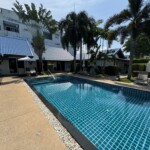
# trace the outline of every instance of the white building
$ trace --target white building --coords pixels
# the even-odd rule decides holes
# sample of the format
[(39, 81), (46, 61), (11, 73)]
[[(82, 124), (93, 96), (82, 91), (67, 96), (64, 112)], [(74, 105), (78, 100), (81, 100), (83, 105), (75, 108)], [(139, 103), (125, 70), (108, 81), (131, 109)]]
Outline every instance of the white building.
[[(35, 54), (33, 49), (31, 45), (32, 39), (33, 36), (37, 29), (30, 25), (23, 24), (22, 22), (17, 15), (13, 11), (0, 8), (0, 74), (17, 74), (19, 71), (19, 69), (26, 69), (24, 64), (18, 61), (18, 58), (24, 57), (26, 56), (33, 57), (36, 59), (38, 59), (37, 55)], [(41, 28), (40, 32), (44, 35), (45, 39), (45, 44), (46, 50), (43, 55), (43, 67), (46, 72), (47, 68), (47, 64), (50, 63), (54, 65), (54, 69), (57, 71), (65, 71), (65, 70), (69, 71), (70, 66), (73, 59), (73, 56), (68, 52), (62, 48), (60, 40), (60, 33), (58, 32), (52, 35), (43, 28)], [(35, 67), (36, 69), (38, 63), (34, 62), (31, 67)]]

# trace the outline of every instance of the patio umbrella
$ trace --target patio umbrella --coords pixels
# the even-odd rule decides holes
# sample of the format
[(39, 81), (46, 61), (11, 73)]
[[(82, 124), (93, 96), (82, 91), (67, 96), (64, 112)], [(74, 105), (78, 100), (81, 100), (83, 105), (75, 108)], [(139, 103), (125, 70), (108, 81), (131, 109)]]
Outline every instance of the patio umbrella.
[(18, 59), (18, 61), (30, 61), (28, 62), (33, 61), (37, 61), (33, 58), (31, 58), (27, 56), (26, 57)]
[[(27, 69), (28, 67), (29, 69), (29, 64), (28, 63), (37, 61), (36, 60), (36, 59), (28, 57), (27, 55), (26, 57), (18, 59), (18, 61), (23, 61), (27, 63), (25, 63), (26, 65), (25, 64), (26, 67), (24, 68), (26, 73)], [(28, 71), (29, 71), (29, 70), (28, 69)]]

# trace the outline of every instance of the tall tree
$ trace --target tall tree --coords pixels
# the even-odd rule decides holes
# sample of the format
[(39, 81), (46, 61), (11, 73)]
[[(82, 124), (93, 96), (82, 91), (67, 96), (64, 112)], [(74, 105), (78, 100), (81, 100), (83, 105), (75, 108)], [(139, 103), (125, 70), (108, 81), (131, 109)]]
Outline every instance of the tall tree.
[(128, 73), (128, 79), (131, 79), (132, 73), (132, 67), (133, 59), (135, 55), (136, 43), (136, 39), (139, 35), (142, 31), (143, 32), (146, 34), (150, 34), (149, 28), (150, 24), (150, 3), (145, 3), (144, 0), (128, 0), (129, 4), (127, 8), (120, 12), (120, 13), (113, 16), (108, 19), (105, 25), (105, 29), (109, 29), (111, 27), (115, 25), (119, 25), (123, 23), (125, 24), (123, 25), (118, 27), (114, 30), (114, 34), (117, 38), (119, 35), (122, 45), (127, 37), (131, 37), (130, 55), (130, 59)]
[[(113, 30), (106, 30), (103, 28), (99, 27), (100, 23), (101, 25), (103, 21), (102, 20), (98, 20), (96, 24), (97, 24), (97, 30), (96, 28), (97, 34), (96, 33), (95, 43), (96, 41), (94, 49), (89, 51), (89, 54), (91, 54), (91, 58), (90, 61), (91, 63), (96, 62), (97, 59), (102, 59), (104, 60), (103, 67), (104, 69), (105, 67), (105, 61), (108, 60), (107, 52), (105, 52), (103, 51), (104, 41), (105, 39), (107, 42), (107, 51), (111, 46), (113, 41), (116, 40), (115, 33), (115, 31)], [(101, 42), (99, 43), (98, 44), (98, 39)], [(102, 48), (102, 51), (99, 50)]]
[[(57, 29), (57, 25), (56, 21), (53, 18), (51, 14), (51, 11), (44, 8), (42, 4), (40, 6), (38, 9), (38, 11), (34, 3), (31, 3), (31, 5), (25, 4), (24, 5), (20, 4), (17, 0), (16, 1), (13, 5), (15, 6), (12, 9), (18, 16), (22, 21), (24, 23), (31, 26), (31, 25), (37, 28), (37, 30), (42, 29), (40, 28), (45, 28), (47, 30), (51, 33), (54, 33)], [(37, 34), (37, 31), (36, 32)]]
[(44, 38), (38, 31), (37, 33), (34, 37), (33, 35), (32, 41), (32, 45), (34, 49), (35, 50), (37, 55), (38, 55), (39, 59), (39, 73), (42, 69), (42, 60), (43, 52), (45, 51), (45, 47)]
[[(88, 49), (89, 48), (92, 47), (96, 43), (94, 39), (95, 35), (95, 30), (94, 30), (96, 26), (95, 24), (95, 20), (93, 18), (89, 17), (85, 11), (81, 11), (81, 12), (77, 14), (74, 12), (69, 13), (66, 17), (66, 18), (61, 20), (59, 24), (60, 32), (61, 30), (61, 40), (63, 47), (68, 49), (69, 45), (69, 44), (73, 47), (74, 51), (74, 72), (76, 69), (76, 54), (77, 48), (81, 47), (80, 48), (80, 61), (82, 58), (82, 43), (87, 44)], [(79, 62), (81, 63), (80, 66), (82, 65), (81, 61)]]
[[(137, 58), (140, 58), (146, 55), (150, 55), (150, 38), (143, 33), (142, 33), (137, 37), (136, 41), (137, 45), (136, 43), (135, 57)], [(130, 50), (131, 40), (130, 38), (125, 42), (124, 47), (124, 49), (123, 50), (127, 52), (131, 51)]]
[(96, 22), (94, 18), (88, 16), (88, 15), (85, 11), (81, 11), (77, 16), (78, 32), (78, 38), (80, 42), (79, 44), (80, 50), (80, 72), (82, 69), (82, 45), (85, 44), (86, 44), (88, 49), (90, 49), (90, 47), (92, 47), (96, 46), (96, 39), (95, 39), (98, 35), (96, 24)]
[[(24, 8), (22, 4), (21, 4), (16, 0), (17, 1), (13, 4), (14, 6), (15, 7), (11, 9), (18, 15), (18, 17), (23, 21), (21, 22), (25, 23), (32, 33), (33, 37), (33, 39), (41, 37), (42, 40), (43, 38), (43, 31), (44, 29), (51, 33), (51, 34), (55, 32), (57, 28), (57, 24), (55, 20), (52, 18), (51, 11), (47, 11), (43, 6), (41, 3), (40, 8), (39, 6), (38, 11), (34, 3), (31, 3), (31, 6), (27, 4), (24, 4)], [(40, 48), (38, 51), (37, 47), (39, 47), (38, 42), (33, 42), (34, 44), (34, 49), (36, 54), (38, 55), (39, 59), (40, 68), (39, 69), (39, 73), (41, 73), (42, 65), (42, 59), (43, 49)], [(40, 49), (42, 51), (39, 53)], [(37, 45), (37, 46), (35, 45), (36, 43)], [(35, 28), (32, 28), (33, 27)]]
[(77, 48), (79, 44), (78, 36), (77, 31), (77, 14), (74, 12), (72, 12), (68, 14), (65, 19), (62, 19), (59, 24), (59, 28), (61, 32), (61, 41), (63, 48), (67, 48), (68, 51), (69, 45), (71, 45), (74, 51), (74, 72), (76, 69), (76, 54)]

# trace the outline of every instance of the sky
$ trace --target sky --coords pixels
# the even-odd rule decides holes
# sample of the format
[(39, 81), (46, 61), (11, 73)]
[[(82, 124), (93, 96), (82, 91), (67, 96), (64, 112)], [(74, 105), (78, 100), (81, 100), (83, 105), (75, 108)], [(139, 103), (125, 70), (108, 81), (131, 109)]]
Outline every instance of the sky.
[[(37, 7), (42, 3), (45, 8), (46, 6), (46, 9), (51, 11), (53, 18), (59, 21), (63, 18), (70, 12), (75, 10), (77, 13), (84, 10), (85, 11), (87, 12), (89, 16), (93, 17), (97, 20), (101, 19), (105, 22), (108, 18), (126, 8), (127, 8), (128, 4), (128, 0), (41, 0), (43, 1), (39, 0), (17, 0), (22, 4), (26, 3), (29, 4), (32, 2), (35, 3)], [(12, 6), (13, 8), (13, 2), (14, 4), (15, 0), (0, 0), (0, 7), (3, 8), (11, 10)], [(120, 48), (121, 46), (118, 42), (114, 42), (112, 46), (112, 48)]]

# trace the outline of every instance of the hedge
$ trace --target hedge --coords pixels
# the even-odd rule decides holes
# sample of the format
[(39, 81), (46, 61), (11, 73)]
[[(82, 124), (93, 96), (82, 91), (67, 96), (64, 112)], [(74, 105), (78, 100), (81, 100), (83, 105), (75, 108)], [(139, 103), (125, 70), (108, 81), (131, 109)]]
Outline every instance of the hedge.
[(133, 69), (131, 70), (136, 71), (145, 71), (146, 69), (146, 64), (144, 63), (136, 63), (132, 65)]
[(133, 63), (148, 63), (150, 60), (150, 59), (135, 59), (134, 58)]
[(108, 66), (106, 67), (105, 68), (105, 73), (108, 75), (113, 76), (118, 74), (119, 72), (119, 67), (115, 66)]

